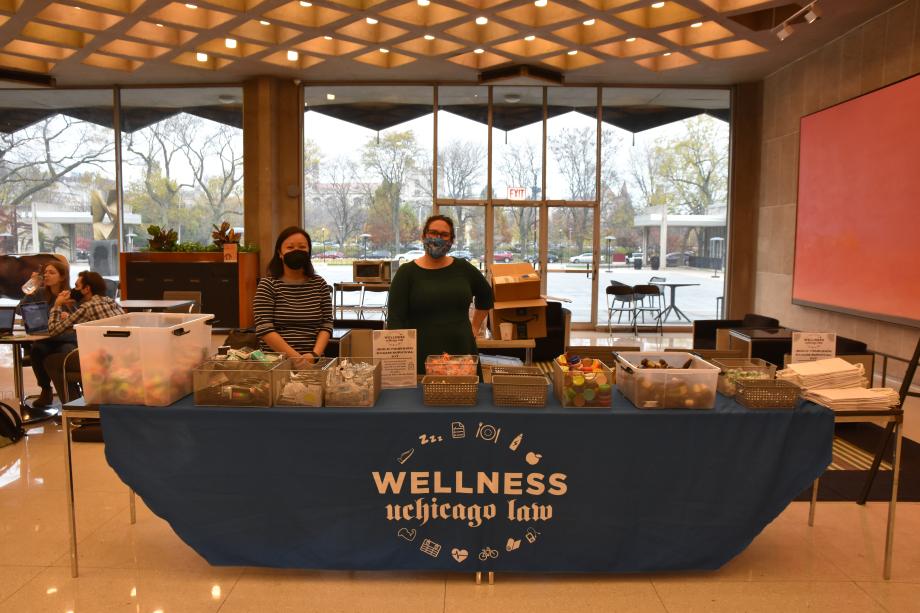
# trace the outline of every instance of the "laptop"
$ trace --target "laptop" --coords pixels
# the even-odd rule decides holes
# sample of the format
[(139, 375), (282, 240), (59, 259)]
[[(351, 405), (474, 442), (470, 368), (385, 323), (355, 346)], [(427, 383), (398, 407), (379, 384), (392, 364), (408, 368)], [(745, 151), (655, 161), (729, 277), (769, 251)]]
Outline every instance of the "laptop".
[(8, 336), (12, 335), (16, 312), (16, 307), (11, 306), (9, 307), (0, 307), (0, 336)]
[(25, 330), (28, 335), (48, 335), (48, 325), (49, 305), (43, 302), (37, 302), (33, 303), (27, 303), (20, 305), (20, 309)]

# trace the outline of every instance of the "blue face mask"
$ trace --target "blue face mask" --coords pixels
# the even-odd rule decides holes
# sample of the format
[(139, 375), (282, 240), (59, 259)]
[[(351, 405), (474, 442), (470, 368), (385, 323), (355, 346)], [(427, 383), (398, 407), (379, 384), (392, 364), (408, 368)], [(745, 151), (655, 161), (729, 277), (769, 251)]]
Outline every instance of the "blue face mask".
[(425, 252), (431, 257), (435, 259), (439, 259), (445, 256), (449, 251), (452, 244), (451, 241), (441, 238), (426, 237), (423, 241)]

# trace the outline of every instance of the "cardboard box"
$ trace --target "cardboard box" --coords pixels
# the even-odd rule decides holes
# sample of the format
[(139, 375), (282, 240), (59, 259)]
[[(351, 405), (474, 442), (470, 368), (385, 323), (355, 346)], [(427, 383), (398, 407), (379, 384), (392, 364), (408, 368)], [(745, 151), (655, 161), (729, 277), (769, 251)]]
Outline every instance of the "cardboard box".
[(373, 355), (373, 330), (369, 329), (352, 329), (343, 337), (339, 340), (339, 357), (365, 357)]
[(508, 264), (494, 264), (492, 268), (492, 284), (495, 302), (506, 302), (537, 299), (541, 297), (540, 282), (540, 276), (529, 263), (510, 263)]
[(514, 323), (513, 340), (538, 338), (547, 336), (546, 313), (546, 301), (541, 298), (534, 299), (500, 302), (496, 302), (490, 316), (492, 334), (495, 339), (501, 338), (499, 325), (503, 322)]

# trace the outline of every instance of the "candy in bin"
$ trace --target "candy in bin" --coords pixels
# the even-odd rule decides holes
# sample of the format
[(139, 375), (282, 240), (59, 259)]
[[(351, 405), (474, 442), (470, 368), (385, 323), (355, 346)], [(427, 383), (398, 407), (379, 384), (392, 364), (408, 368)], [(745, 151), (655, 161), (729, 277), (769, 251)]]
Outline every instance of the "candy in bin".
[(380, 363), (372, 360), (342, 358), (337, 365), (330, 369), (326, 381), (326, 406), (353, 406), (358, 407), (374, 405), (379, 394), (380, 384)]
[(425, 367), (426, 374), (430, 375), (451, 376), (476, 376), (479, 357), (472, 355), (453, 355), (444, 353), (440, 355), (431, 355), (426, 358)]

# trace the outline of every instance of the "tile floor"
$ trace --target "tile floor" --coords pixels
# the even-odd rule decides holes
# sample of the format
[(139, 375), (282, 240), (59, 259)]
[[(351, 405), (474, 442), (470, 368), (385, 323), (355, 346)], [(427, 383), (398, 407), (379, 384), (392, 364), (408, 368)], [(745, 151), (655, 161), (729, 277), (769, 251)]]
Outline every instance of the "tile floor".
[(423, 612), (498, 611), (504, 612), (621, 611), (687, 612), (920, 611), (920, 503), (899, 504), (892, 581), (882, 580), (886, 504), (820, 503), (815, 528), (807, 527), (807, 503), (792, 503), (743, 553), (716, 572), (631, 575), (498, 575), (496, 585), (475, 585), (472, 575), (409, 573), (303, 572), (253, 568), (217, 568), (209, 566), (138, 500), (137, 524), (129, 524), (128, 492), (106, 463), (101, 444), (75, 444), (74, 455), (81, 577), (70, 578), (62, 430), (48, 421), (23, 441), (0, 450), (0, 613), (75, 612), (193, 613), (198, 611), (243, 612)]

